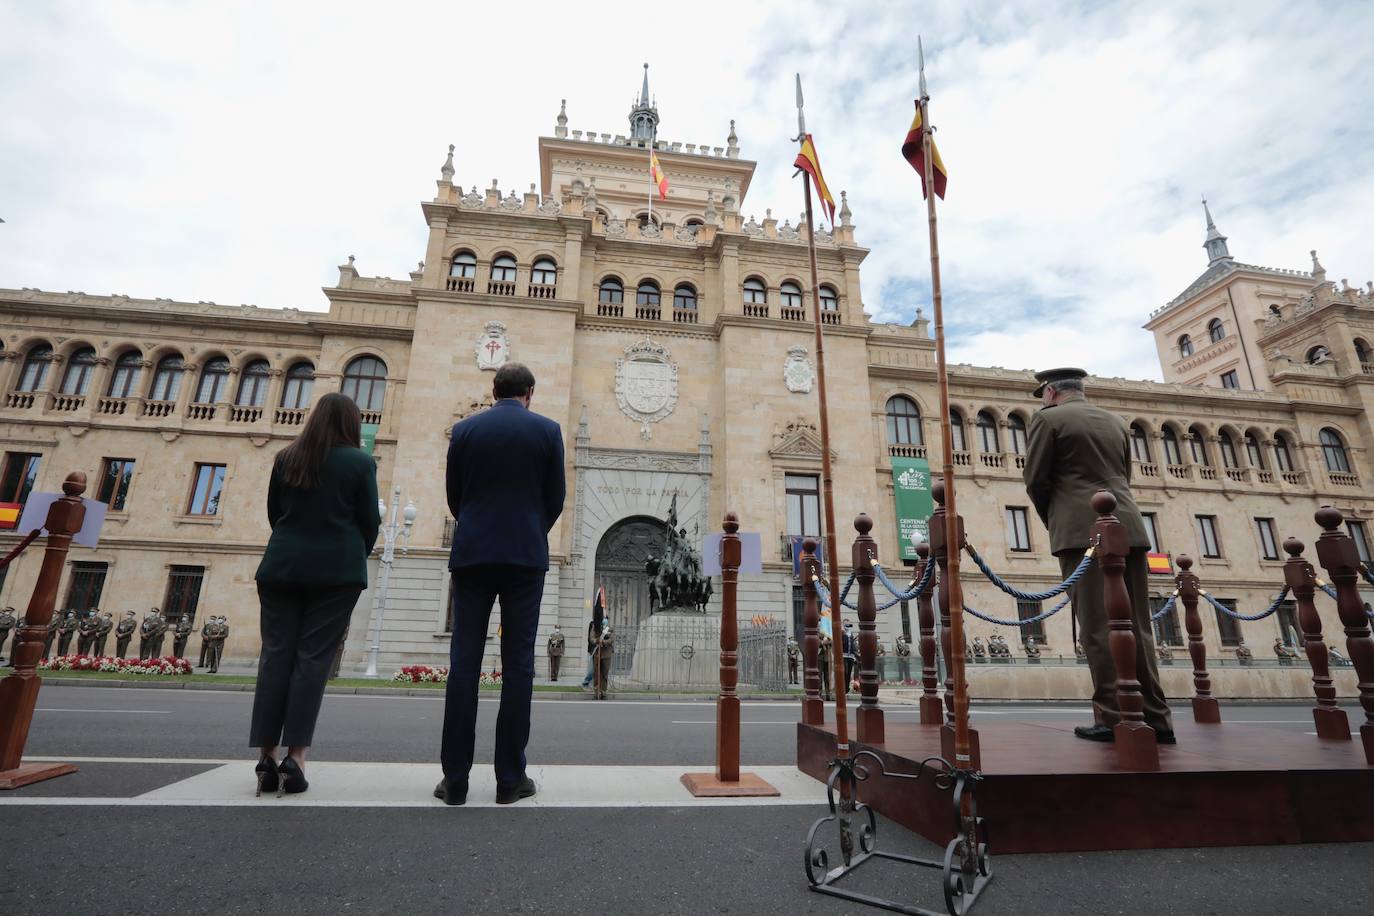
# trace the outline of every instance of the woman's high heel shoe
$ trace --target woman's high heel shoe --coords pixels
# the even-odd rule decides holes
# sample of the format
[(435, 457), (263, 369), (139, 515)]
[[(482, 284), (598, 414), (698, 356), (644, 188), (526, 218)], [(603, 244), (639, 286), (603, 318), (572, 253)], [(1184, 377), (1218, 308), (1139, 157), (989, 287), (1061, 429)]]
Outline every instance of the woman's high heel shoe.
[(288, 756), (281, 761), (279, 768), (281, 779), (278, 795), (287, 794), (297, 794), (305, 792), (308, 788), (308, 782), (303, 771), (294, 758)]
[(265, 790), (269, 793), (277, 792), (280, 780), (278, 769), (270, 756), (262, 756), (255, 769), (257, 780), (257, 787), (256, 796), (260, 797)]

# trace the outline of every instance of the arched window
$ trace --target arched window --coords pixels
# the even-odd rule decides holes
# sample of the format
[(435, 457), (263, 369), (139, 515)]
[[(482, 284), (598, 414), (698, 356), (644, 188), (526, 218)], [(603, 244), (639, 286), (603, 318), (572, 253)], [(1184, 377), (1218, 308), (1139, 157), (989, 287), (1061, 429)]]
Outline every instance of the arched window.
[(1225, 337), (1225, 331), (1221, 319), (1214, 318), (1208, 322), (1208, 334), (1211, 342), (1217, 342), (1221, 340)]
[(819, 298), (822, 311), (838, 311), (838, 297), (834, 288), (827, 285), (821, 285), (819, 288)]
[(1235, 441), (1231, 433), (1223, 430), (1220, 434), (1218, 440), (1222, 460), (1224, 468), (1238, 468), (1239, 464)]
[(20, 392), (35, 392), (40, 390), (46, 381), (49, 368), (53, 358), (53, 351), (51, 347), (45, 344), (40, 344), (31, 348), (25, 357), (17, 389)]
[(651, 223), (656, 227), (661, 227), (661, 220), (657, 214), (650, 214), (647, 210), (637, 215), (639, 226), (642, 229)]
[(1171, 426), (1165, 425), (1162, 429), (1162, 440), (1166, 464), (1178, 466), (1183, 464), (1179, 442), (1177, 434)]
[(126, 398), (135, 396), (142, 367), (142, 361), (141, 352), (134, 350), (128, 350), (117, 358), (108, 391), (108, 397)]
[(471, 278), (476, 276), (476, 257), (471, 251), (461, 251), (454, 254), (451, 264), (450, 277)]
[(196, 392), (195, 403), (204, 404), (212, 404), (219, 403), (223, 398), (227, 388), (229, 373), (229, 363), (227, 358), (217, 357), (206, 362), (202, 369), (198, 386)]
[(290, 367), (286, 375), (283, 391), (281, 407), (289, 409), (303, 409), (309, 405), (313, 386), (314, 374), (313, 365), (308, 362), (298, 362)]
[(674, 309), (697, 309), (697, 297), (696, 292), (690, 284), (679, 284), (674, 291)]
[(557, 278), (557, 270), (555, 262), (548, 258), (541, 258), (535, 261), (531, 269), (531, 283), (545, 285), (555, 285)]
[(1190, 336), (1186, 334), (1179, 337), (1177, 342), (1180, 358), (1185, 358), (1193, 355), (1193, 345)]
[(173, 401), (177, 399), (184, 372), (184, 363), (181, 354), (173, 354), (162, 357), (157, 363), (148, 396), (149, 400), (158, 401)]
[(766, 300), (767, 294), (765, 285), (762, 280), (755, 277), (750, 277), (745, 280), (743, 286), (743, 295), (745, 304), (766, 304)]
[(1012, 453), (1016, 455), (1024, 455), (1026, 451), (1027, 437), (1027, 429), (1025, 421), (1019, 413), (1011, 413), (1007, 419)]
[(780, 299), (782, 307), (798, 309), (802, 308), (802, 293), (799, 285), (794, 282), (788, 281), (781, 284), (780, 289)]
[(235, 402), (237, 406), (262, 407), (265, 403), (270, 378), (269, 363), (265, 360), (256, 360), (251, 362), (243, 369), (237, 396)]
[(1244, 438), (1245, 448), (1250, 465), (1258, 469), (1265, 469), (1265, 464), (1264, 459), (1258, 436), (1253, 431), (1246, 433)]
[(688, 227), (700, 227), (704, 225), (703, 219), (692, 217), (685, 220), (684, 225)]
[(623, 285), (617, 277), (604, 277), (599, 285), (598, 299), (599, 303), (616, 304), (623, 303), (624, 291)]
[(1362, 366), (1370, 363), (1370, 352), (1368, 347), (1362, 339), (1358, 338), (1354, 340), (1354, 348), (1357, 360)]
[(381, 411), (383, 406), (387, 376), (387, 367), (381, 360), (373, 356), (364, 356), (353, 359), (346, 367), (340, 392), (350, 398), (364, 411)]
[(996, 420), (989, 411), (980, 411), (977, 415), (976, 422), (980, 451), (986, 454), (1001, 453)]
[(491, 270), (491, 280), (498, 282), (514, 282), (516, 278), (516, 272), (517, 266), (514, 257), (504, 254), (493, 259)]
[(96, 364), (96, 354), (93, 348), (87, 347), (76, 351), (70, 358), (62, 382), (60, 393), (66, 395), (83, 395), (87, 394)]
[(1276, 467), (1281, 472), (1293, 472), (1295, 467), (1287, 435), (1281, 432), (1275, 434), (1274, 443), (1274, 452)]
[(887, 399), (885, 411), (886, 415), (887, 437), (889, 444), (903, 444), (922, 445), (923, 440), (919, 408), (913, 400), (905, 396), (897, 395)]
[(1142, 462), (1151, 462), (1147, 433), (1138, 423), (1133, 423), (1130, 428), (1130, 435), (1132, 455), (1134, 460)]
[(1330, 427), (1321, 429), (1319, 436), (1319, 440), (1327, 470), (1331, 472), (1344, 473), (1350, 473), (1351, 468), (1348, 455), (1342, 439), (1339, 433)]
[(1195, 426), (1189, 429), (1191, 455), (1194, 463), (1207, 467), (1211, 466), (1206, 443), (1206, 433), (1199, 427)]
[(661, 302), (660, 286), (654, 281), (650, 280), (642, 280), (636, 290), (636, 305), (643, 306), (659, 306)]
[(964, 421), (962, 416), (957, 409), (951, 408), (950, 412), (951, 434), (951, 446), (953, 451), (967, 451), (967, 446), (965, 436)]
[(1307, 354), (1306, 360), (1308, 364), (1316, 364), (1331, 361), (1331, 352), (1327, 346), (1319, 345), (1310, 349)]

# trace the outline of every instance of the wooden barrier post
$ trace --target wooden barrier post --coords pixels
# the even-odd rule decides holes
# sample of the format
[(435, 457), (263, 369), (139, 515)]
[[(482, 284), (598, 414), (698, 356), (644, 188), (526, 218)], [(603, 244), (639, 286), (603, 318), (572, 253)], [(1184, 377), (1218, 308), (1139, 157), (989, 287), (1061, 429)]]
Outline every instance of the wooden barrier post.
[(86, 488), (86, 475), (80, 472), (72, 472), (63, 483), (63, 495), (49, 507), (44, 526), (48, 533), (42, 564), (26, 613), (24, 625), (18, 629), (11, 655), (12, 674), (0, 681), (0, 789), (10, 789), (77, 771), (74, 765), (43, 763), (22, 764), (22, 757), (42, 681), (36, 671), (54, 608), (58, 586), (73, 535), (81, 529), (86, 510), (80, 499)]
[(755, 774), (740, 772), (740, 701), (737, 693), (738, 675), (738, 632), (737, 609), (738, 577), (742, 554), (738, 517), (734, 512), (726, 512), (723, 524), (724, 533), (720, 545), (721, 592), (722, 602), (720, 637), (720, 691), (716, 706), (716, 762), (714, 774), (690, 773), (682, 775), (681, 781), (695, 797), (776, 796), (780, 792)]
[[(925, 589), (917, 595), (917, 603), (920, 639), (920, 654), (922, 666), (922, 695), (920, 701), (920, 722), (924, 725), (940, 725), (942, 717), (942, 704), (938, 692), (938, 670), (936, 660), (935, 624), (932, 598), (935, 580), (933, 575)], [(933, 563), (929, 543), (920, 543), (916, 549), (920, 560), (915, 572), (918, 580), (924, 575), (929, 564)]]
[[(964, 522), (961, 516), (956, 518), (957, 544), (946, 545), (945, 509), (944, 505), (945, 493), (944, 480), (936, 478), (932, 485), (932, 494), (936, 507), (929, 522), (930, 552), (937, 565), (939, 580), (938, 598), (940, 613), (940, 642), (946, 668), (945, 689), (945, 705), (946, 717), (941, 733), (942, 756), (952, 762), (955, 758), (954, 748), (955, 714), (954, 653), (956, 649), (952, 644), (950, 593), (948, 574), (949, 562), (949, 550), (961, 550), (965, 540)], [(970, 769), (977, 770), (982, 766), (978, 732), (970, 727), (968, 731), (969, 743)]]
[(815, 582), (820, 568), (816, 553), (817, 541), (813, 538), (804, 538), (802, 545), (802, 555), (799, 566), (803, 585), (804, 604), (802, 650), (804, 670), (803, 675), (804, 696), (802, 703), (802, 724), (819, 726), (824, 724), (824, 702), (821, 696), (821, 679), (818, 665), (820, 641), (819, 625), (820, 615), (819, 597)]
[(858, 594), (856, 603), (859, 622), (858, 649), (858, 674), (861, 698), (857, 718), (857, 740), (870, 744), (885, 743), (884, 715), (878, 703), (879, 681), (877, 669), (876, 599), (874, 592), (875, 573), (873, 564), (877, 559), (877, 543), (870, 535), (873, 524), (871, 517), (861, 513), (853, 522), (858, 535), (852, 546), (852, 559)]
[(1290, 537), (1283, 542), (1283, 548), (1289, 555), (1284, 567), (1285, 582), (1293, 594), (1298, 610), (1298, 620), (1302, 630), (1305, 651), (1312, 670), (1314, 690), (1317, 700), (1313, 713), (1317, 734), (1320, 739), (1351, 740), (1351, 733), (1346, 712), (1338, 707), (1335, 686), (1330, 675), (1328, 649), (1323, 640), (1321, 620), (1314, 603), (1316, 576), (1312, 565), (1302, 557), (1304, 546), (1302, 541)]
[(1158, 746), (1154, 729), (1143, 721), (1144, 699), (1137, 676), (1137, 637), (1133, 627), (1131, 599), (1125, 584), (1125, 568), (1130, 546), (1125, 528), (1113, 514), (1117, 504), (1116, 496), (1107, 490), (1100, 490), (1092, 497), (1091, 506), (1099, 516), (1092, 529), (1097, 544), (1096, 557), (1103, 575), (1104, 603), (1108, 616), (1108, 640), (1117, 675), (1117, 700), (1121, 718), (1113, 730), (1118, 762), (1124, 768), (1138, 770), (1159, 770)]
[(1359, 729), (1367, 762), (1374, 764), (1374, 637), (1358, 591), (1359, 561), (1356, 545), (1348, 534), (1337, 530), (1343, 521), (1340, 511), (1331, 507), (1324, 507), (1315, 512), (1315, 520), (1324, 529), (1316, 544), (1317, 555), (1337, 593), (1337, 609), (1347, 637), (1347, 654), (1357, 673), (1360, 703), (1365, 713), (1366, 720)]
[(1192, 705), (1194, 721), (1199, 724), (1219, 724), (1221, 720), (1218, 701), (1211, 693), (1210, 679), (1206, 667), (1206, 648), (1198, 606), (1200, 596), (1198, 576), (1191, 571), (1194, 561), (1186, 555), (1180, 555), (1176, 560), (1180, 570), (1175, 580), (1179, 593), (1179, 599), (1184, 605), (1184, 618), (1188, 641), (1188, 651), (1193, 664), (1193, 677), (1195, 689)]

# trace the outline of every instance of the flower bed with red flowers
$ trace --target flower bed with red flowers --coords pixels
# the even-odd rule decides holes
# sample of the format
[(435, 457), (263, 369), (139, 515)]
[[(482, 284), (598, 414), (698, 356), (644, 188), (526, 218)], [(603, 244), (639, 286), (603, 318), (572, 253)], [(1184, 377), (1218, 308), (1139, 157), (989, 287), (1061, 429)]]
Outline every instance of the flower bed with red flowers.
[(192, 665), (187, 659), (168, 656), (163, 658), (135, 659), (75, 654), (59, 656), (42, 660), (38, 666), (38, 670), (55, 672), (72, 671), (90, 671), (167, 676), (189, 675), (193, 673)]
[[(439, 666), (415, 665), (401, 667), (393, 676), (392, 680), (398, 682), (446, 684), (450, 668)], [(496, 670), (491, 672), (481, 672), (479, 679), (480, 685), (499, 685), (501, 681), (501, 672)]]

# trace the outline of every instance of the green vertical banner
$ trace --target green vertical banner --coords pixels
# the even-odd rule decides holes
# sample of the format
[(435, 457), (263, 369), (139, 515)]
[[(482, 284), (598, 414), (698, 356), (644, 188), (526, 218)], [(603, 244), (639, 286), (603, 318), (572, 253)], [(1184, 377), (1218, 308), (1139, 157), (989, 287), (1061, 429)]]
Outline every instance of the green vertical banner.
[(931, 490), (931, 476), (928, 459), (922, 458), (891, 457), (894, 491), (895, 512), (899, 537), (900, 560), (918, 560), (912, 538), (915, 533), (918, 541), (929, 541), (929, 519), (933, 512), (934, 506)]
[(370, 455), (374, 454), (376, 439), (379, 429), (379, 424), (369, 423), (363, 423), (361, 426), (361, 448)]

